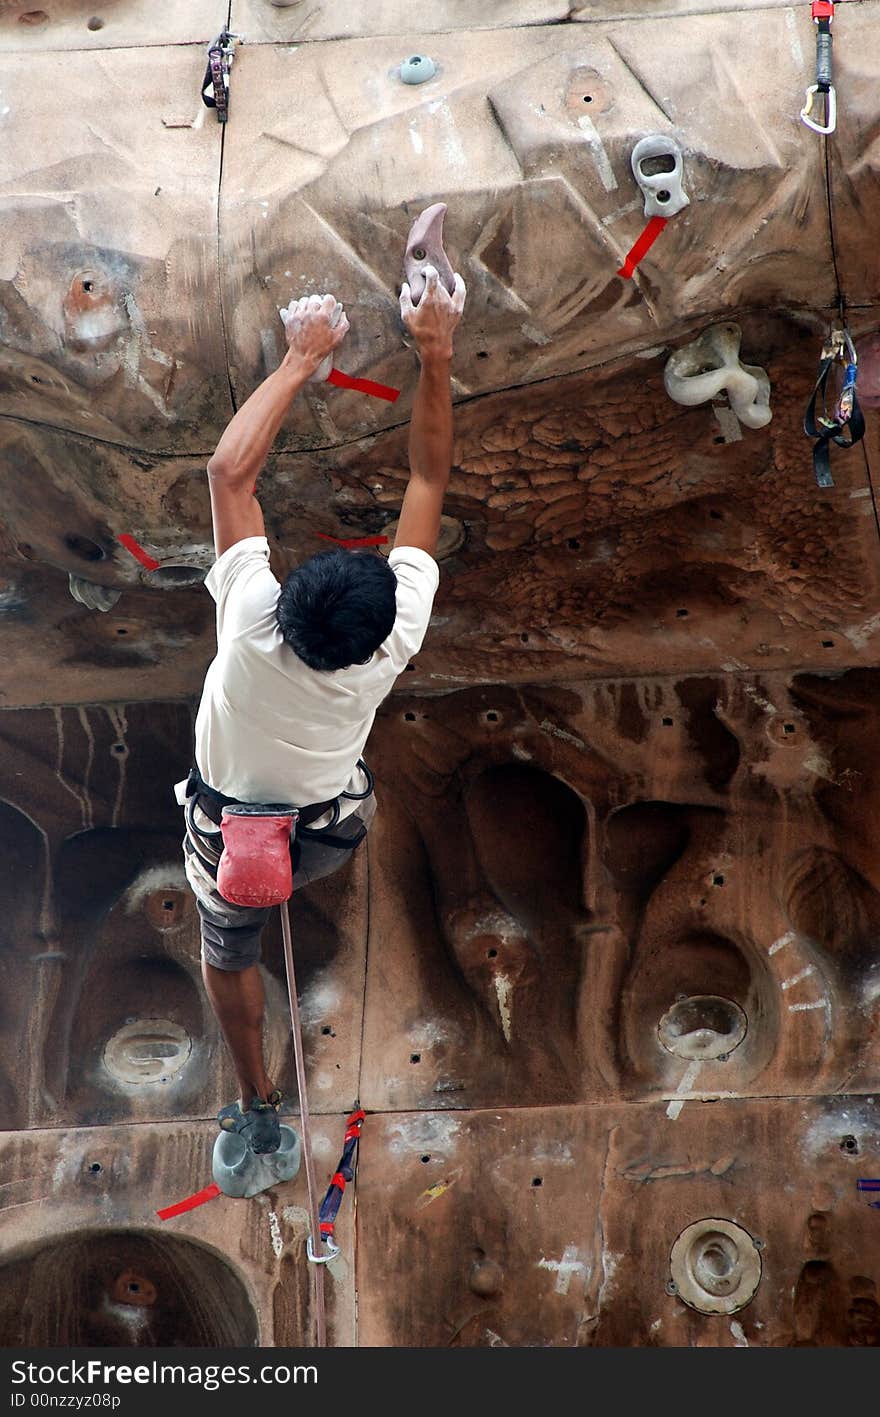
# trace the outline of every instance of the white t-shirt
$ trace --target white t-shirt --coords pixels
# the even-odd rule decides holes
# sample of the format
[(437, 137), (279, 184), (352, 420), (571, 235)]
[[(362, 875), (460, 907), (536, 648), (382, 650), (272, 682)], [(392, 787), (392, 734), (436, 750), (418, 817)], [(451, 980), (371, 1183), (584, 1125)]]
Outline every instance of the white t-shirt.
[[(245, 802), (305, 805), (332, 799), (344, 790), (362, 791), (366, 785), (356, 767), (368, 737), (377, 709), (424, 640), (440, 575), (436, 561), (420, 548), (396, 547), (387, 559), (397, 578), (397, 616), (391, 633), (367, 663), (333, 671), (315, 671), (305, 664), (284, 641), (275, 616), (280, 584), (270, 569), (268, 539), (256, 536), (239, 541), (218, 558), (204, 582), (217, 604), (217, 654), (207, 672), (195, 728), (195, 761), (204, 780), (216, 790)], [(342, 817), (356, 809), (359, 803), (345, 799), (340, 803)]]

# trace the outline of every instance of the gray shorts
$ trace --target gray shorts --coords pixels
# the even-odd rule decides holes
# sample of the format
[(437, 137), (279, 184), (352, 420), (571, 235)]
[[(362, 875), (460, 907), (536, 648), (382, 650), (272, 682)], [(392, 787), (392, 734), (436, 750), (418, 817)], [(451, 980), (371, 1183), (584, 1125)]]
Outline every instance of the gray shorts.
[[(214, 877), (202, 862), (187, 831), (183, 844), (186, 876), (195, 895), (200, 918), (203, 959), (215, 968), (233, 972), (245, 969), (260, 961), (262, 931), (271, 913), (271, 908), (252, 908), (239, 906), (227, 901), (220, 895)], [(298, 838), (301, 853), (293, 883), (296, 890), (336, 871), (349, 860), (358, 842), (348, 850), (322, 843), (319, 836)], [(376, 796), (372, 793), (347, 817), (326, 831), (335, 838), (356, 838), (362, 827), (369, 827), (376, 811)], [(212, 851), (211, 846), (200, 840), (198, 850), (219, 860), (219, 851)], [(213, 823), (205, 819), (205, 826), (211, 830), (218, 830)]]

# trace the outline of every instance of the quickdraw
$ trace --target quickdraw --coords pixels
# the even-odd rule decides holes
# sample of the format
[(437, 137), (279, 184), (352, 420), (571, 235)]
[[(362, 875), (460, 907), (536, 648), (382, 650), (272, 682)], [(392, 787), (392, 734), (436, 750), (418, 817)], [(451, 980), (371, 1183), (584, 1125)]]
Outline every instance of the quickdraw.
[(218, 121), (224, 123), (228, 121), (229, 111), (230, 72), (234, 57), (235, 42), (243, 37), (224, 28), (208, 50), (208, 61), (202, 86), (202, 98), (205, 105), (215, 109)]
[[(346, 1186), (354, 1179), (355, 1169), (355, 1159), (362, 1126), (365, 1120), (364, 1110), (358, 1109), (348, 1117), (347, 1121), (342, 1155), (320, 1207), (319, 1216), (319, 1226), (322, 1240), (338, 1254), (333, 1237), (335, 1222)], [(309, 1252), (309, 1259), (317, 1259)]]
[[(834, 4), (829, 0), (813, 0), (811, 11), (812, 18), (817, 27), (815, 83), (807, 88), (804, 106), (800, 114), (801, 121), (815, 132), (825, 135), (835, 132), (837, 115), (836, 92), (832, 80), (832, 41), (831, 26), (834, 15)], [(825, 95), (825, 122), (821, 124), (811, 117), (814, 100), (817, 93)]]
[[(850, 447), (862, 440), (865, 432), (865, 422), (856, 393), (858, 356), (846, 327), (832, 330), (821, 352), (818, 377), (804, 417), (804, 430), (807, 436), (816, 440), (813, 450), (813, 465), (817, 485), (821, 487), (834, 487), (830, 466), (830, 441), (842, 447)], [(843, 371), (842, 383), (833, 417), (828, 417), (826, 391), (832, 368), (835, 364), (841, 364)], [(820, 391), (823, 399), (823, 414), (816, 415), (816, 401)]]

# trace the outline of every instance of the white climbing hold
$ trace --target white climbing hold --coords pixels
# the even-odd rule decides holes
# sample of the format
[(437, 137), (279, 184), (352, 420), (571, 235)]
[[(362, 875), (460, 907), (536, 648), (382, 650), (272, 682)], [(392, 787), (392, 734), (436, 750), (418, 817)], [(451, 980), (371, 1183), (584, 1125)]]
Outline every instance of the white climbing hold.
[(734, 322), (709, 327), (700, 337), (673, 353), (665, 365), (664, 382), (667, 393), (677, 403), (688, 406), (695, 406), (709, 401), (725, 390), (735, 416), (749, 428), (756, 429), (766, 426), (771, 420), (769, 379), (763, 368), (743, 364), (739, 358), (742, 331)]

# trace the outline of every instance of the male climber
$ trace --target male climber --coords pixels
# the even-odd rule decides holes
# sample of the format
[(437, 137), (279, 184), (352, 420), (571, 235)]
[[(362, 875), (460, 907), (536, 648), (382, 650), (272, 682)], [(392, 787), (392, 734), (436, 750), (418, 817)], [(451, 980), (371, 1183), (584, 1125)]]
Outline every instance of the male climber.
[(279, 583), (269, 567), (269, 548), (255, 483), (293, 399), (344, 339), (350, 325), (335, 297), (314, 295), (292, 303), (283, 313), (288, 347), (283, 361), (233, 416), (207, 466), (216, 554), (206, 585), (217, 604), (217, 653), (207, 672), (195, 730), (195, 768), (177, 793), (186, 810), (185, 866), (200, 914), (204, 983), (236, 1068), (241, 1098), (217, 1114), (221, 1128), (240, 1132), (255, 1153), (278, 1150), (280, 1095), (265, 1070), (262, 1035), (264, 993), (259, 967), (261, 933), (270, 911), (229, 904), (217, 891), (216, 868), (222, 846), (216, 826), (228, 801), (299, 807), (297, 887), (331, 873), (347, 860), (366, 833), (376, 809), (371, 779), (360, 759), (377, 709), (424, 639), (439, 578), (435, 555), (452, 454), (451, 364), (454, 331), (461, 317), (466, 291), (458, 274), (451, 296), (429, 266), (424, 293), (416, 306), (405, 283), (399, 300), (403, 322), (415, 341), (421, 365), (409, 432), (410, 472), (393, 549), (387, 559), (371, 551), (328, 550), (311, 557)]

